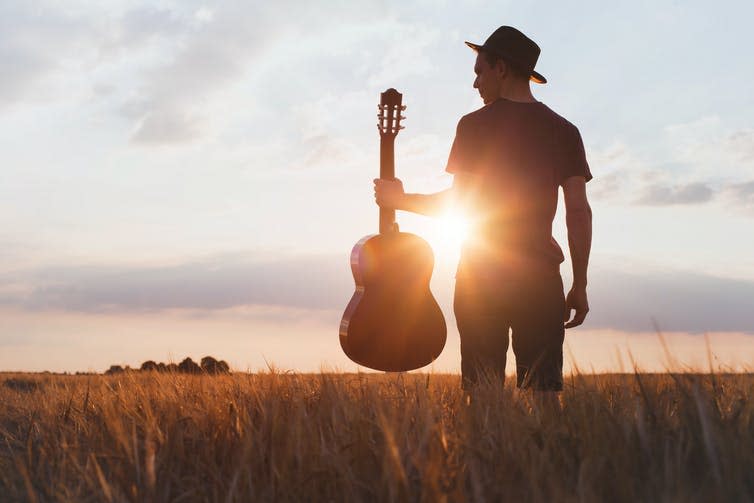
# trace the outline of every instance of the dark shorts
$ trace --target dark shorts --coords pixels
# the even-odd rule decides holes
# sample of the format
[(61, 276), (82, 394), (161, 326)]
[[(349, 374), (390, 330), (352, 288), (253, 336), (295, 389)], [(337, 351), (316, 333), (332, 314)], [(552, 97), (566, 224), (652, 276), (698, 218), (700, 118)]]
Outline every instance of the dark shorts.
[(534, 275), (518, 281), (492, 280), (486, 278), (458, 277), (456, 282), (454, 308), (461, 341), (462, 371), (463, 386), (467, 389), (484, 379), (504, 380), (506, 359), (509, 342), (509, 329), (516, 362), (518, 387), (547, 391), (561, 391), (563, 387), (562, 368), (563, 364), (564, 316), (565, 303), (562, 280), (559, 274)]

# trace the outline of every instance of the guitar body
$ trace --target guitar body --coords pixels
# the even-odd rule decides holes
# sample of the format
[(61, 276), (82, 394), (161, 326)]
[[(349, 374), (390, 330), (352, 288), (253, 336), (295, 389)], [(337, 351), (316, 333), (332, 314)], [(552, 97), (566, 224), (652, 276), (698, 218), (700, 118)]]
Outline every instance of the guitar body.
[(344, 314), (340, 328), (340, 344), (347, 356), (356, 363), (373, 369), (385, 371), (405, 371), (420, 368), (430, 363), (440, 355), (446, 340), (446, 324), (441, 311), (429, 288), (434, 262), (432, 250), (422, 238), (413, 234), (396, 231), (365, 237), (354, 246), (351, 255), (351, 267), (357, 288)]

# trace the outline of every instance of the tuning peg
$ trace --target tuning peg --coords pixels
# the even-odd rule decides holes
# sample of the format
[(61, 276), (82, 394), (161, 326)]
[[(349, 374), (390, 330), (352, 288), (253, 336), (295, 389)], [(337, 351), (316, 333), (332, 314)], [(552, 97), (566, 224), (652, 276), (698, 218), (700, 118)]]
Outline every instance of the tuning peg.
[(406, 105), (402, 105), (400, 108), (401, 111), (405, 111), (406, 109)]
[(404, 116), (399, 116), (400, 121), (401, 120), (405, 120), (407, 118)]

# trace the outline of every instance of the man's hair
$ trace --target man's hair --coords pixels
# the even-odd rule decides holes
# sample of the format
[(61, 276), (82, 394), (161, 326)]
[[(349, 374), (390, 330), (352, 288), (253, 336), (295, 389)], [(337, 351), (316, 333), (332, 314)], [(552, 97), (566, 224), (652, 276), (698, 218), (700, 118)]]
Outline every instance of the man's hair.
[(517, 65), (506, 58), (502, 56), (496, 54), (489, 51), (481, 51), (485, 58), (487, 62), (491, 67), (495, 66), (498, 60), (503, 61), (507, 69), (512, 73), (515, 78), (524, 80), (528, 81), (530, 77), (528, 74)]

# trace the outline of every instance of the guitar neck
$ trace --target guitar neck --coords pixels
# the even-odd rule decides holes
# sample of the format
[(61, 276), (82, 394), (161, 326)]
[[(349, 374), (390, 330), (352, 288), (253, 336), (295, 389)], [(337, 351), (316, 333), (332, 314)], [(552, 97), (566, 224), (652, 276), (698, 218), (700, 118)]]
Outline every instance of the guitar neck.
[[(381, 94), (381, 99), (378, 107), (379, 113), (378, 128), (380, 132), (380, 179), (391, 180), (395, 179), (394, 158), (394, 145), (395, 137), (402, 128), (401, 121), (406, 118), (400, 114), (406, 108), (402, 103), (402, 95), (392, 87)], [(395, 209), (385, 209), (380, 207), (380, 234), (395, 232), (399, 229), (395, 221)]]
[[(394, 145), (395, 135), (383, 135), (380, 140), (380, 179), (391, 180), (395, 178), (394, 153)], [(392, 232), (396, 229), (395, 220), (395, 210), (380, 207), (379, 212), (379, 228), (380, 234)]]

